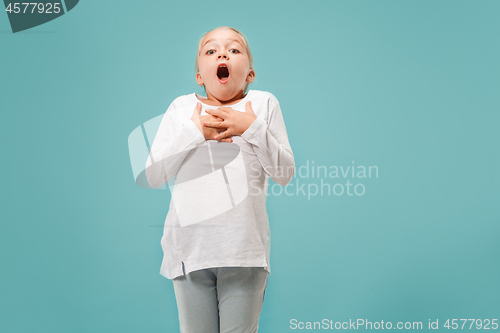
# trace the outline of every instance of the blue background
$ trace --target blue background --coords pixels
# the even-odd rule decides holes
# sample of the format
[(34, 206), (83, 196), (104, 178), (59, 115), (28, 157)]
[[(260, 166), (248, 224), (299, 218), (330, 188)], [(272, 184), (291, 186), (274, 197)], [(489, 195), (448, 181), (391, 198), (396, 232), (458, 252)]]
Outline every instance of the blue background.
[[(448, 318), (500, 319), (500, 248), (499, 169), (500, 51), (499, 1), (344, 1), (286, 2), (258, 1), (235, 3), (144, 1), (113, 1), (81, 1), (71, 12), (41, 26), (13, 35), (6, 13), (0, 15), (0, 91), (2, 162), (0, 257), (0, 332), (178, 332), (177, 309), (171, 281), (158, 274), (162, 257), (160, 239), (170, 197), (168, 191), (145, 190), (134, 184), (127, 144), (128, 134), (142, 123), (163, 113), (175, 97), (193, 92), (204, 93), (195, 83), (194, 62), (198, 40), (204, 32), (221, 25), (234, 26), (247, 36), (254, 56), (257, 79), (249, 88), (270, 91), (280, 100), (297, 168), (308, 163), (330, 166), (378, 166), (379, 175), (368, 179), (326, 179), (331, 183), (363, 183), (367, 191), (361, 196), (339, 196), (269, 195), (268, 204), (272, 239), (271, 272), (258, 332), (288, 332), (291, 318), (304, 322), (326, 319), (343, 322), (360, 318), (376, 322), (421, 321), (427, 331), (428, 318), (442, 326)], [(304, 183), (318, 183), (319, 179), (298, 179)]]

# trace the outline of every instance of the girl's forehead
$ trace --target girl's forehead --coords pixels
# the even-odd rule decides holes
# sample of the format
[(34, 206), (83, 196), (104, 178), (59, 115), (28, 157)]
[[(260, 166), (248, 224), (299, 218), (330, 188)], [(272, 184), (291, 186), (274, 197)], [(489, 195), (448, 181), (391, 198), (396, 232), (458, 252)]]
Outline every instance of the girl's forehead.
[(201, 43), (201, 47), (211, 42), (230, 42), (234, 41), (237, 42), (243, 46), (244, 44), (243, 40), (242, 39), (240, 35), (235, 32), (229, 29), (225, 29), (221, 28), (223, 29), (217, 29), (210, 32), (204, 37)]

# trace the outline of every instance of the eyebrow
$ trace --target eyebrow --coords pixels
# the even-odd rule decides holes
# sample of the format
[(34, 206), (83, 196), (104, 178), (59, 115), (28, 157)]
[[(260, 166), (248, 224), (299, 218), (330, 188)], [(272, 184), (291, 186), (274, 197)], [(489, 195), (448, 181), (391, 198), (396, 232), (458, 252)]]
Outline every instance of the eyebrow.
[[(243, 45), (244, 44), (240, 44), (242, 43), (236, 39), (229, 38), (228, 40), (233, 41), (239, 43), (242, 47)], [(204, 46), (209, 42), (214, 40), (215, 39), (210, 39), (206, 41), (202, 46), (202, 47)]]

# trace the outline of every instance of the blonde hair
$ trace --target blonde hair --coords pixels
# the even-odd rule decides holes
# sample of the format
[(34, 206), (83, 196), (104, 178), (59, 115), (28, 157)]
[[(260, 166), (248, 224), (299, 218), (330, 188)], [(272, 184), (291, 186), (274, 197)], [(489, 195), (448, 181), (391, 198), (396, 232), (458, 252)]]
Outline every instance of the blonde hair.
[(245, 36), (238, 30), (234, 28), (226, 26), (220, 26), (209, 31), (202, 36), (199, 41), (197, 54), (195, 63), (195, 67), (197, 74), (199, 71), (198, 60), (200, 53), (201, 48), (201, 44), (204, 38), (211, 32), (218, 29), (227, 29), (231, 30), (237, 34), (241, 37), (244, 43), (243, 47), (244, 46), (248, 55), (251, 70), (252, 69), (253, 70), (254, 65), (252, 56), (248, 42)]

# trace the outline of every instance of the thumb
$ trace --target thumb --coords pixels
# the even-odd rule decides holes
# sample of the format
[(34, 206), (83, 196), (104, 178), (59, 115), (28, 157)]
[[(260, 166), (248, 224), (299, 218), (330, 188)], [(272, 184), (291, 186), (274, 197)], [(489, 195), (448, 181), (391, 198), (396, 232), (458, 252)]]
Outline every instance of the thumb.
[(191, 122), (192, 120), (196, 126), (200, 131), (203, 135), (203, 130), (201, 125), (199, 115), (200, 117), (202, 107), (201, 103), (197, 103), (191, 118)]
[(199, 115), (201, 114), (202, 107), (201, 103), (198, 102), (195, 108), (195, 111), (193, 111)]
[(249, 101), (245, 104), (245, 108), (246, 112), (250, 113), (254, 115), (255, 115), (251, 106), (251, 101)]
[(199, 117), (201, 113), (202, 107), (201, 103), (198, 102), (193, 112), (191, 119), (199, 119)]

